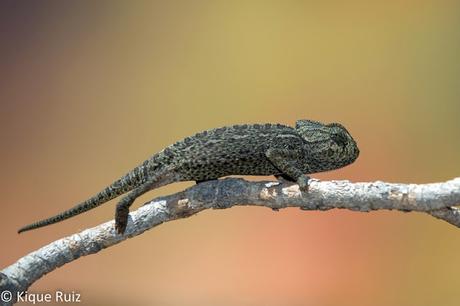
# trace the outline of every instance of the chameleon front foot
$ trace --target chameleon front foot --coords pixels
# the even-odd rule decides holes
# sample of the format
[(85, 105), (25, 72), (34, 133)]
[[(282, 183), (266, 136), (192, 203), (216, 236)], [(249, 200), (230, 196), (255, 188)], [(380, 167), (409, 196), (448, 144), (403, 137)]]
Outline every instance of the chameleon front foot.
[(308, 192), (309, 183), (310, 177), (306, 175), (302, 175), (297, 179), (297, 183), (301, 192)]
[(127, 226), (128, 220), (129, 208), (128, 208), (124, 206), (118, 205), (116, 210), (115, 219), (115, 228), (118, 234), (123, 234), (125, 231)]

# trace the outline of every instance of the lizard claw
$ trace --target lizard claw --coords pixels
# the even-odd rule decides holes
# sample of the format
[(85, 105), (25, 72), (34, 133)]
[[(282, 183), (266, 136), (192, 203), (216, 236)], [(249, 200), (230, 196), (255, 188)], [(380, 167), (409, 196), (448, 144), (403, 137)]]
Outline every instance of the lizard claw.
[(311, 178), (305, 175), (303, 175), (298, 178), (297, 182), (299, 186), (300, 191), (303, 192), (308, 192), (308, 182), (310, 179)]
[(123, 206), (117, 206), (115, 217), (115, 228), (118, 234), (123, 234), (125, 231), (127, 226), (128, 220), (129, 209)]

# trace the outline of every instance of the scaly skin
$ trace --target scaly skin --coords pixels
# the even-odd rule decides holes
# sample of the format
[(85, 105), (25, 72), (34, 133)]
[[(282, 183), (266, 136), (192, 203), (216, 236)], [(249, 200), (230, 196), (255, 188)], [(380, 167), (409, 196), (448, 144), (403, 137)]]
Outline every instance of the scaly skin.
[(170, 183), (181, 181), (196, 181), (197, 183), (230, 175), (273, 175), (297, 182), (303, 192), (308, 190), (308, 174), (337, 169), (352, 163), (360, 155), (355, 141), (344, 127), (337, 123), (326, 124), (309, 120), (298, 120), (295, 128), (279, 124), (265, 124), (237, 125), (208, 130), (186, 138), (162, 150), (90, 199), (58, 215), (23, 227), (18, 232), (22, 232), (52, 224), (82, 213), (130, 191), (117, 205), (115, 217), (117, 233), (123, 234), (127, 225), (129, 208), (136, 198), (148, 191)]

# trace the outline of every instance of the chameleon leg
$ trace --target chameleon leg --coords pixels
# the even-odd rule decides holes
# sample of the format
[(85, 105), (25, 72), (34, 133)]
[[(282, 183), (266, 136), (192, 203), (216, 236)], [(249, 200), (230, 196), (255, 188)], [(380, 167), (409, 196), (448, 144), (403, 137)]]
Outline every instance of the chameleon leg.
[(310, 178), (302, 172), (302, 171), (296, 164), (302, 155), (302, 152), (300, 152), (284, 149), (277, 149), (268, 149), (266, 153), (267, 158), (282, 172), (281, 177), (294, 179), (298, 184), (302, 191), (308, 191), (308, 181)]
[(118, 203), (116, 208), (115, 219), (115, 225), (116, 231), (120, 234), (124, 234), (127, 224), (128, 220), (129, 208), (135, 200), (137, 198), (153, 188), (156, 180), (149, 180), (147, 182), (133, 190), (133, 191), (121, 199)]

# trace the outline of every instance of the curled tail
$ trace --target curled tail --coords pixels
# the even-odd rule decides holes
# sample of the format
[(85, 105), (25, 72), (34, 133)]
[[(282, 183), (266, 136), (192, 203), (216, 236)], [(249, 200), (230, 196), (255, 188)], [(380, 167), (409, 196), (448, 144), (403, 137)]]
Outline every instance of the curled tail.
[(72, 208), (54, 216), (25, 226), (19, 229), (18, 232), (19, 233), (42, 227), (56, 223), (72, 217), (92, 209), (112, 199), (132, 190), (143, 183), (145, 177), (144, 166), (140, 166), (116, 181), (94, 196), (84, 202), (81, 203)]

